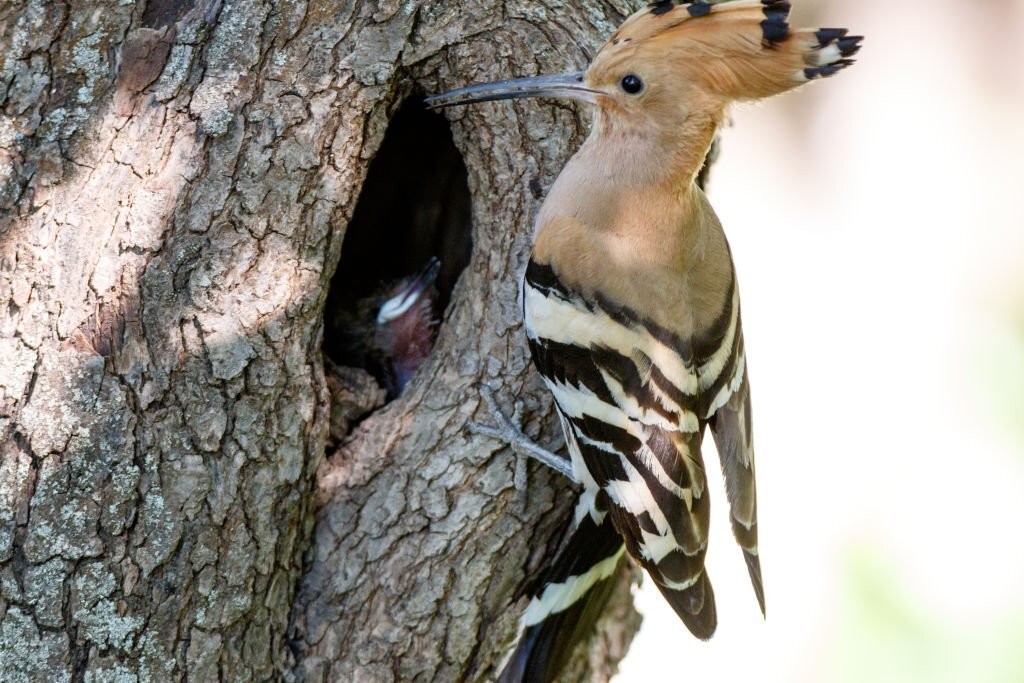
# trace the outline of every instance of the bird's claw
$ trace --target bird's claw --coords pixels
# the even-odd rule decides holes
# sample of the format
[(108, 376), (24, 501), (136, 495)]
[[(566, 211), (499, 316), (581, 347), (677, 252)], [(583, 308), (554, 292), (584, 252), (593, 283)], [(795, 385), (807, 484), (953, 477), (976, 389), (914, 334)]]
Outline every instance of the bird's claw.
[[(489, 426), (473, 421), (467, 422), (467, 428), (470, 432), (504, 442), (518, 455), (535, 459), (572, 480), (575, 481), (570, 462), (565, 458), (543, 448), (523, 433), (520, 428), (509, 419), (499, 406), (492, 390), (489, 386), (483, 384), (479, 386), (481, 393), (497, 426)], [(522, 488), (520, 485), (525, 473), (521, 473), (517, 467), (516, 480), (516, 489)]]

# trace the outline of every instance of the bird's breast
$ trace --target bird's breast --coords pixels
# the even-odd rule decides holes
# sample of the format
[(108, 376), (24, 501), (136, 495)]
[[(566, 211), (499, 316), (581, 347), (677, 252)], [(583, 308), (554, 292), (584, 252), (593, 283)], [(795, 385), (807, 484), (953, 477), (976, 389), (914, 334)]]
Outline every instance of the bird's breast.
[[(643, 319), (656, 338), (667, 340), (681, 349), (691, 346), (691, 339), (699, 347), (703, 338), (718, 329), (722, 312), (730, 303), (734, 283), (732, 261), (723, 233), (717, 224), (701, 228), (698, 235), (670, 235), (660, 240), (638, 233), (635, 227), (624, 222), (596, 227), (573, 217), (561, 216), (543, 222), (537, 231), (531, 261), (549, 268), (562, 287), (590, 306), (600, 306), (607, 313), (624, 319), (633, 318)], [(588, 317), (581, 325), (595, 324)], [(700, 357), (700, 348), (694, 348), (695, 356)]]

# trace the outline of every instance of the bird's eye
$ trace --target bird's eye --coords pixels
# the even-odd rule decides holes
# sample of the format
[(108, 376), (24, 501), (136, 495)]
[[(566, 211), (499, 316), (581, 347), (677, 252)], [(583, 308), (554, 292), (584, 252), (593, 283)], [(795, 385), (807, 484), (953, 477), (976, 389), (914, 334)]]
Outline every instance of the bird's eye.
[(620, 84), (622, 89), (627, 93), (633, 95), (638, 94), (643, 89), (644, 85), (642, 80), (634, 74), (628, 74), (623, 77)]

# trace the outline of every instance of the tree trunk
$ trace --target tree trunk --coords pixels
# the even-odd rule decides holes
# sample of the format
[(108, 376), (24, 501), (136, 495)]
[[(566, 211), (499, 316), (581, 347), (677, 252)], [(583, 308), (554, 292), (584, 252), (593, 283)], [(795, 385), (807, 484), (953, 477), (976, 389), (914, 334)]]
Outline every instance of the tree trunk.
[[(454, 142), (465, 163), (472, 205), (472, 254), (451, 296), (434, 351), (401, 397), (359, 422), (338, 451), (324, 458), (330, 403), (322, 356), (325, 304), (366, 174), (395, 112), (408, 97), (482, 80), (580, 68), (632, 7), (615, 0), (488, 2), (273, 3), (256, 1), (159, 0), (137, 5), (111, 0), (74, 3), (13, 0), (0, 8), (0, 680), (474, 680), (491, 677), (513, 641), (524, 589), (559, 542), (574, 495), (569, 484), (538, 465), (521, 463), (501, 444), (464, 433), (467, 419), (489, 420), (476, 385), (487, 381), (509, 411), (518, 401), (528, 433), (552, 447), (560, 441), (550, 401), (529, 366), (516, 295), (527, 253), (532, 214), (585, 130), (576, 109), (543, 102), (488, 104), (449, 113)], [(621, 588), (592, 648), (573, 663), (576, 678), (606, 679), (639, 623), (627, 596), (632, 573), (624, 569)], [(393, 187), (393, 202), (404, 202), (403, 186)]]

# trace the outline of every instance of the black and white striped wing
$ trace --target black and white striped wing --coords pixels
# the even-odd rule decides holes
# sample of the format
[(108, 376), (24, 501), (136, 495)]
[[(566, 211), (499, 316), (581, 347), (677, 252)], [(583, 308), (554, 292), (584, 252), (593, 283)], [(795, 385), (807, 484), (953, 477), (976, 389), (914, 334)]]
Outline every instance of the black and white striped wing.
[[(710, 637), (716, 626), (714, 602), (704, 565), (709, 521), (709, 506), (700, 447), (702, 430), (706, 422), (701, 399), (718, 377), (702, 380), (696, 367), (684, 359), (687, 346), (634, 312), (598, 301), (589, 301), (566, 288), (550, 267), (532, 261), (525, 276), (524, 305), (528, 336), (535, 363), (553, 393), (562, 417), (574, 469), (584, 486), (584, 501), (598, 514), (606, 510), (630, 553), (648, 572), (689, 629), (700, 638)], [(713, 359), (720, 373), (727, 373), (734, 364)]]
[[(733, 277), (729, 306), (723, 311), (718, 322), (701, 345), (708, 350), (699, 364), (700, 383), (704, 392), (700, 409), (712, 432), (721, 464), (730, 506), (731, 524), (736, 541), (743, 551), (749, 574), (761, 612), (765, 614), (765, 600), (758, 553), (756, 490), (750, 392), (746, 356), (741, 324), (738, 291)], [(722, 324), (728, 318), (728, 324)]]
[(734, 535), (744, 554), (750, 577), (762, 614), (765, 614), (765, 600), (758, 551), (756, 490), (749, 382), (745, 370), (740, 384), (725, 405), (716, 411), (709, 422), (720, 458), (730, 504), (731, 523)]

